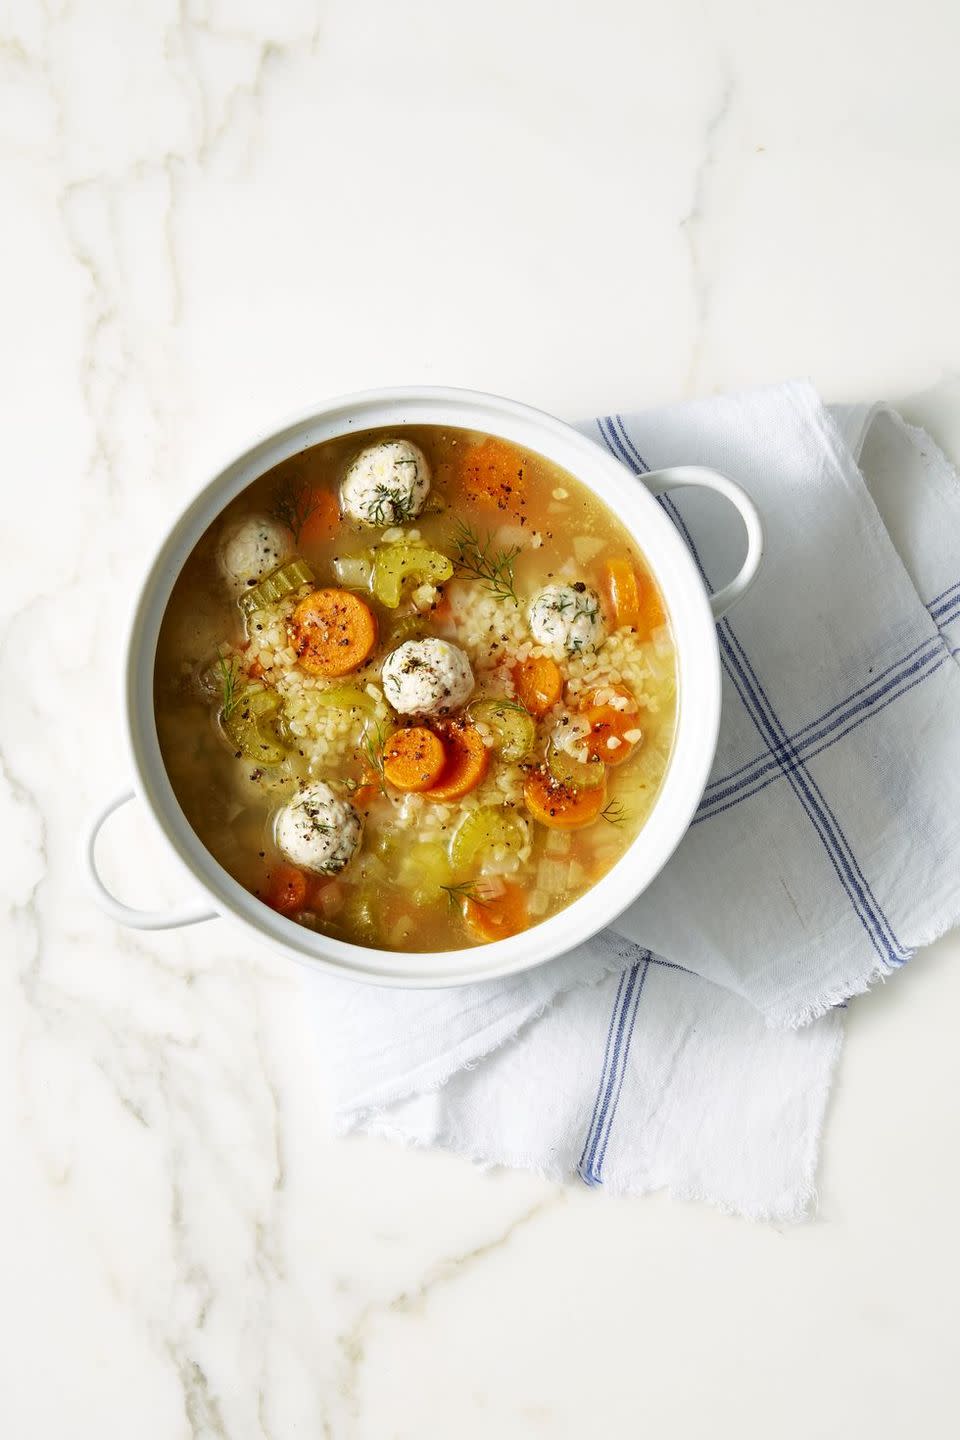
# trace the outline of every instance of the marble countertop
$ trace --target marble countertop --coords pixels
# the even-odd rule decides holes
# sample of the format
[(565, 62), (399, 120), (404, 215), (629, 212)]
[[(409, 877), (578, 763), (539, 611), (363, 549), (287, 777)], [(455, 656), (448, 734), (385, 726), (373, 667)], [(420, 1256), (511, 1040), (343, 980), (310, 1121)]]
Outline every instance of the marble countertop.
[[(798, 1228), (758, 1227), (660, 1197), (632, 1203), (375, 1142), (330, 1140), (318, 1067), (293, 971), (217, 923), (195, 933), (148, 936), (119, 932), (90, 905), (76, 859), (77, 830), (92, 804), (123, 783), (117, 652), (136, 578), (169, 519), (219, 460), (278, 417), (327, 394), (406, 379), (494, 389), (571, 417), (805, 374), (831, 399), (897, 398), (926, 388), (958, 364), (960, 13), (950, 0), (812, 0), (804, 6), (736, 0), (442, 3), (334, 0), (12, 0), (0, 18), (4, 493), (7, 498), (0, 641), (3, 968), (0, 973), (0, 1431), (11, 1440), (409, 1439), (658, 1434), (790, 1439), (944, 1433), (953, 1402), (956, 1338), (960, 942), (947, 938), (899, 980), (855, 1006), (827, 1129), (818, 1218)], [(179, 882), (132, 808), (111, 832), (113, 867), (127, 899), (154, 905), (174, 898)], [(960, 451), (956, 406), (941, 405), (932, 423)]]

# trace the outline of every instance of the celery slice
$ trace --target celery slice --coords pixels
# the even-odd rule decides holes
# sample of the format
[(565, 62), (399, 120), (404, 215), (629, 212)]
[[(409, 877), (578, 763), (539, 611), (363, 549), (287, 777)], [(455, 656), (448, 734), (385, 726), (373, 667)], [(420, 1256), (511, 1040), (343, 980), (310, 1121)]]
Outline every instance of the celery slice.
[(389, 649), (394, 649), (408, 640), (421, 639), (429, 634), (429, 628), (422, 616), (410, 614), (400, 618), (390, 631), (387, 644)]
[(345, 906), (338, 919), (346, 934), (346, 939), (352, 943), (377, 947), (381, 942), (381, 929), (378, 917), (377, 898), (373, 890), (365, 887), (351, 887)]
[(370, 716), (375, 715), (377, 707), (373, 697), (356, 686), (344, 684), (334, 685), (326, 689), (313, 691), (313, 697), (317, 705), (345, 710), (358, 710)]
[(295, 557), (273, 571), (256, 585), (242, 593), (239, 602), (242, 609), (247, 615), (277, 602), (314, 579), (313, 573), (308, 565), (299, 557)]
[(281, 699), (274, 690), (250, 688), (241, 692), (228, 709), (221, 710), (221, 721), (224, 732), (233, 747), (245, 757), (264, 765), (275, 765), (285, 759), (288, 752), (281, 742), (276, 729), (282, 707)]
[(423, 583), (439, 584), (451, 578), (454, 569), (451, 561), (438, 551), (423, 546), (399, 543), (379, 547), (376, 552), (373, 579), (373, 594), (388, 608), (395, 609), (399, 604), (404, 583), (414, 580)]
[(584, 789), (594, 788), (604, 782), (605, 766), (599, 761), (586, 762), (579, 760), (551, 741), (547, 749), (546, 762), (551, 774), (561, 783)]
[(416, 904), (422, 906), (429, 905), (443, 898), (444, 886), (449, 885), (453, 878), (450, 859), (446, 846), (438, 841), (419, 841), (407, 847), (401, 860), (398, 879), (401, 886), (408, 891)]
[(488, 805), (468, 811), (455, 832), (450, 845), (450, 858), (455, 869), (459, 871), (472, 865), (483, 851), (502, 845), (518, 853), (527, 840), (526, 829), (519, 818), (501, 807)]
[(535, 744), (536, 728), (534, 718), (521, 706), (509, 700), (482, 699), (469, 706), (471, 718), (489, 727), (494, 736), (494, 747), (504, 761), (511, 762), (519, 761), (529, 754)]

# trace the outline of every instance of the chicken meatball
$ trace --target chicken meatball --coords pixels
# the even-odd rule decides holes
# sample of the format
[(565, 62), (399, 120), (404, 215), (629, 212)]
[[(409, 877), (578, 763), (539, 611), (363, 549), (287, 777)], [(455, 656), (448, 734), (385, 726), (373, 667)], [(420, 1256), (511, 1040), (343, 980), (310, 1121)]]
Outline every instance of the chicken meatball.
[(529, 629), (536, 641), (555, 650), (573, 654), (596, 648), (604, 636), (604, 624), (599, 595), (581, 581), (573, 584), (553, 584), (540, 591), (531, 603), (528, 614)]
[(458, 647), (442, 639), (432, 637), (419, 640), (407, 641), (387, 656), (382, 667), (382, 683), (385, 696), (395, 710), (404, 714), (437, 715), (457, 709), (467, 701), (474, 687), (474, 678), (468, 658)]
[(423, 508), (430, 486), (430, 470), (425, 456), (417, 446), (405, 440), (385, 440), (366, 447), (349, 467), (341, 485), (341, 507), (346, 516), (364, 526), (384, 528), (403, 523), (419, 515)]
[(294, 553), (294, 543), (291, 531), (274, 519), (263, 516), (254, 516), (246, 519), (226, 531), (220, 542), (218, 557), (220, 571), (227, 583), (238, 592), (253, 585), (280, 565)]
[(328, 784), (320, 782), (307, 787), (278, 812), (275, 824), (275, 839), (283, 854), (297, 867), (322, 875), (331, 875), (339, 872), (350, 862), (358, 848), (362, 837), (363, 823), (360, 815), (350, 803), (338, 797)]

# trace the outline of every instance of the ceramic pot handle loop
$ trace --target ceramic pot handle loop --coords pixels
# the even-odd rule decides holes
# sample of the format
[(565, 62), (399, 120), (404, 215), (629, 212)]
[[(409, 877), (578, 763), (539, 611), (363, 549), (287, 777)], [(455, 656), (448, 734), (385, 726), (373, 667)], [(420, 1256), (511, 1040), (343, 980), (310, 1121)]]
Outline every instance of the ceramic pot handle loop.
[(641, 479), (656, 496), (677, 488), (699, 487), (710, 489), (724, 496), (739, 512), (747, 534), (747, 553), (739, 572), (734, 579), (709, 597), (715, 621), (719, 620), (745, 593), (755, 578), (763, 556), (764, 538), (759, 514), (752, 501), (740, 485), (712, 469), (696, 466), (680, 466), (643, 474)]
[(134, 791), (125, 791), (102, 806), (87, 825), (83, 842), (83, 858), (85, 870), (95, 898), (101, 909), (117, 923), (129, 928), (144, 930), (173, 929), (216, 918), (217, 912), (211, 908), (208, 901), (198, 901), (167, 911), (147, 911), (135, 909), (117, 900), (104, 885), (97, 868), (95, 853), (96, 840), (103, 825), (113, 813), (134, 798)]

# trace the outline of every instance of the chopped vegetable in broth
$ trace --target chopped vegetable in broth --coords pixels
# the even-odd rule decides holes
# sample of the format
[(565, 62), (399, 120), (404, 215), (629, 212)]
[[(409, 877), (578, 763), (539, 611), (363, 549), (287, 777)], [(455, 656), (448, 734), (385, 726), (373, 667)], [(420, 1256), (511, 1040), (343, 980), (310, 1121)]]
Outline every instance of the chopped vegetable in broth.
[(597, 882), (625, 853), (649, 816), (667, 768), (676, 725), (676, 667), (670, 627), (658, 587), (629, 533), (591, 491), (549, 461), (502, 439), (454, 429), (407, 426), (325, 441), (263, 474), (232, 502), (195, 547), (173, 589), (161, 630), (155, 669), (155, 703), (160, 745), (170, 780), (189, 823), (219, 863), (262, 902), (298, 923), (346, 942), (399, 950), (444, 951), (512, 936), (563, 909)]

